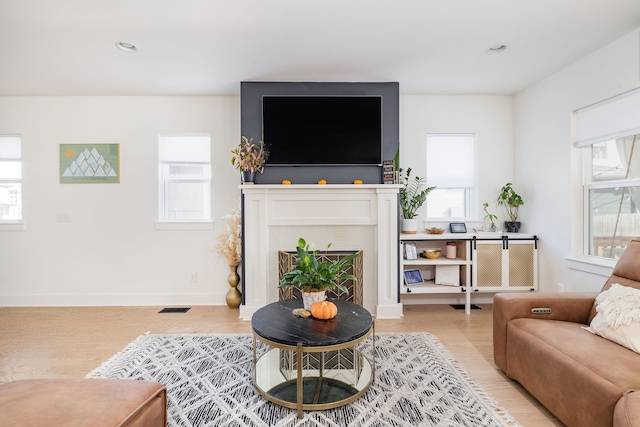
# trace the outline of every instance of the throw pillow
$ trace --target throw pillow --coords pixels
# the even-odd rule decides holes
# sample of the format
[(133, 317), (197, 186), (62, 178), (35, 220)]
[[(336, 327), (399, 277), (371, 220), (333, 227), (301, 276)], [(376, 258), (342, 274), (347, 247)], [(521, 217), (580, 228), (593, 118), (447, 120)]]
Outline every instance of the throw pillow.
[(599, 294), (596, 299), (596, 309), (597, 313), (587, 330), (626, 347), (640, 354), (640, 289), (636, 289), (618, 284), (613, 284), (609, 289)]

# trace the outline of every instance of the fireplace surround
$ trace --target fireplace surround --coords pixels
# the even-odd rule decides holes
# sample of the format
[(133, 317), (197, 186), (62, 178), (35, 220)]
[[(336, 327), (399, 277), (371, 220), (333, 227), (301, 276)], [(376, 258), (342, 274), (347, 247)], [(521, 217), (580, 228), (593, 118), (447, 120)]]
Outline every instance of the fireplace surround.
[(377, 184), (352, 185), (348, 184), (322, 185), (305, 184), (295, 185), (264, 184), (260, 185), (241, 185), (243, 204), (243, 259), (242, 280), (243, 302), (240, 308), (240, 317), (247, 320), (261, 307), (278, 300), (278, 251), (294, 251), (298, 238), (302, 237), (322, 250), (331, 242), (331, 250), (363, 250), (363, 305), (378, 318), (398, 318), (402, 316), (402, 305), (399, 301), (398, 284), (399, 243), (398, 236), (398, 208), (397, 199), (400, 186)]

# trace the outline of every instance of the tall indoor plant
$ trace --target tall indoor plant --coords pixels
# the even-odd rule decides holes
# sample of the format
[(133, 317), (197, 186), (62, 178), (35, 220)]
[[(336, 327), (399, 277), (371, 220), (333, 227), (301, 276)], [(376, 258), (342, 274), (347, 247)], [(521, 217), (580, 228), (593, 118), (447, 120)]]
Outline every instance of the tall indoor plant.
[[(297, 262), (293, 271), (283, 274), (280, 280), (278, 288), (297, 288), (302, 291), (303, 297), (304, 307), (309, 310), (312, 304), (324, 298), (325, 291), (337, 288), (341, 291), (348, 294), (348, 289), (339, 281), (358, 279), (354, 276), (346, 271), (353, 266), (348, 262), (359, 255), (356, 253), (350, 254), (339, 260), (332, 260), (320, 261), (318, 258), (320, 251), (315, 249), (302, 238), (299, 238), (296, 249), (297, 253)], [(328, 250), (332, 244), (328, 244), (327, 249)]]
[(495, 203), (504, 207), (510, 220), (505, 222), (505, 227), (507, 232), (518, 232), (521, 224), (518, 220), (518, 215), (519, 207), (524, 204), (522, 197), (515, 192), (512, 187), (512, 183), (507, 183), (502, 187)]
[(437, 187), (431, 187), (423, 188), (426, 179), (417, 176), (411, 177), (412, 168), (403, 169), (399, 168), (400, 183), (402, 186), (399, 191), (400, 197), (400, 203), (402, 218), (402, 232), (408, 234), (413, 234), (417, 233), (417, 210), (425, 203), (427, 195)]
[(253, 142), (253, 138), (249, 139), (242, 135), (241, 141), (235, 150), (231, 150), (232, 155), (231, 164), (237, 168), (242, 173), (242, 180), (246, 185), (254, 182), (256, 172), (262, 173), (264, 170), (264, 166), (269, 156), (269, 152), (267, 147), (263, 141)]

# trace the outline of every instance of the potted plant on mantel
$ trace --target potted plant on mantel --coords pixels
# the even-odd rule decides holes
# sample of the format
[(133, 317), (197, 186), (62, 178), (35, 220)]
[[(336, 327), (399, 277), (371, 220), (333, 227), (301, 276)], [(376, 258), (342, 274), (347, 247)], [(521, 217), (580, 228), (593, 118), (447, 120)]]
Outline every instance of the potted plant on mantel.
[(237, 168), (242, 173), (242, 180), (244, 184), (253, 184), (255, 179), (255, 172), (263, 173), (264, 166), (269, 156), (269, 152), (264, 142), (260, 141), (256, 143), (253, 142), (253, 138), (249, 139), (242, 135), (241, 141), (237, 148), (231, 151), (232, 155), (231, 164)]
[[(297, 263), (293, 271), (283, 274), (280, 280), (278, 288), (298, 288), (302, 292), (304, 308), (309, 310), (314, 303), (318, 301), (322, 301), (325, 297), (325, 291), (337, 288), (341, 291), (348, 294), (348, 289), (338, 282), (348, 280), (357, 281), (356, 277), (346, 272), (353, 265), (348, 262), (359, 255), (356, 253), (350, 254), (339, 260), (329, 260), (321, 262), (317, 257), (320, 251), (311, 247), (303, 238), (299, 238), (296, 249), (297, 253)], [(332, 244), (328, 244), (327, 249), (328, 250)]]
[(520, 195), (515, 192), (512, 187), (512, 183), (506, 183), (501, 189), (496, 201), (497, 205), (503, 205), (510, 220), (511, 221), (505, 221), (505, 227), (507, 232), (518, 232), (521, 224), (518, 220), (517, 222), (519, 206), (523, 205), (524, 203)]
[(417, 176), (411, 178), (411, 167), (404, 170), (401, 167), (399, 170), (400, 182), (402, 186), (399, 191), (400, 197), (400, 204), (402, 216), (401, 227), (404, 234), (417, 234), (418, 222), (416, 218), (418, 209), (425, 203), (427, 195), (437, 187), (432, 187), (422, 188), (426, 180)]

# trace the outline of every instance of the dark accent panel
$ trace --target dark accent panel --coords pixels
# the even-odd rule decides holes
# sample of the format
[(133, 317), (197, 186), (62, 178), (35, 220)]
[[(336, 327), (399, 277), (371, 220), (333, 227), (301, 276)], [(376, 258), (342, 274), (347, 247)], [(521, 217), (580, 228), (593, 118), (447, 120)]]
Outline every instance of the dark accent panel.
[[(393, 160), (399, 146), (399, 84), (395, 82), (352, 83), (330, 82), (241, 82), (241, 135), (258, 140), (262, 140), (262, 95), (378, 95), (382, 96), (383, 131), (383, 160)], [(351, 184), (356, 179), (361, 179), (366, 184), (382, 184), (382, 168), (378, 166), (269, 166), (267, 161), (264, 174), (256, 174), (255, 184), (279, 184), (284, 179), (289, 179), (295, 184), (314, 184), (321, 179), (326, 179), (328, 184)]]

